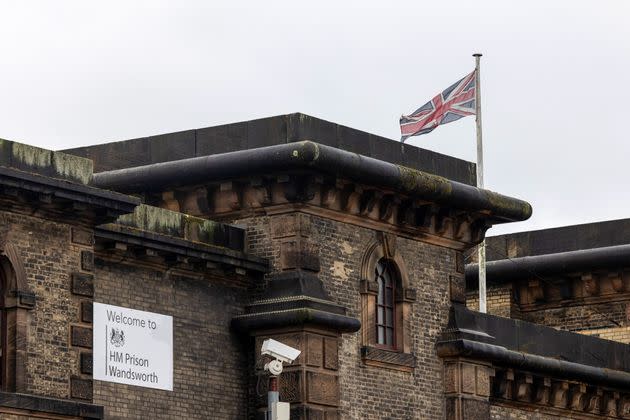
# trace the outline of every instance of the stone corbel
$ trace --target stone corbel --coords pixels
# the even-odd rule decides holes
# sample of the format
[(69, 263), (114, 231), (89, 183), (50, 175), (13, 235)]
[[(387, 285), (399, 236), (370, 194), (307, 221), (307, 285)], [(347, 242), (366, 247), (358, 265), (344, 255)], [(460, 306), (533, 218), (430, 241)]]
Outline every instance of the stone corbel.
[(624, 395), (623, 395), (619, 403), (618, 415), (623, 418), (626, 419), (630, 418), (630, 395), (626, 394)]
[(493, 394), (498, 397), (508, 400), (512, 400), (513, 396), (513, 383), (515, 378), (514, 371), (511, 369), (501, 371), (497, 372), (494, 380), (493, 389)]
[(271, 203), (271, 192), (263, 179), (259, 178), (255, 178), (250, 183), (250, 185), (246, 186), (243, 191), (243, 207), (250, 208), (260, 208)]
[(584, 409), (587, 413), (599, 414), (601, 411), (603, 393), (602, 389), (598, 387), (593, 387), (587, 395), (586, 405)]
[(180, 201), (180, 211), (193, 216), (200, 216), (209, 212), (208, 201), (208, 191), (204, 186), (184, 193)]
[(382, 199), (383, 193), (377, 190), (369, 190), (364, 193), (360, 199), (360, 204), (359, 215), (365, 216), (371, 213), (375, 207), (377, 203)]
[(531, 401), (532, 396), (533, 380), (532, 375), (528, 374), (518, 374), (515, 383), (515, 397), (517, 401), (527, 402)]
[(321, 203), (322, 207), (329, 208), (333, 207), (337, 203), (338, 199), (339, 191), (336, 185), (332, 184), (323, 184), (321, 190)]
[(385, 195), (381, 201), (379, 208), (379, 220), (383, 221), (387, 221), (391, 218), (394, 213), (395, 208), (400, 204), (400, 200), (397, 196), (391, 195)]
[(453, 234), (453, 238), (457, 240), (464, 240), (466, 236), (470, 231), (470, 217), (466, 215), (467, 216), (462, 216), (458, 217), (455, 221)]
[(471, 224), (471, 242), (475, 244), (482, 242), (485, 237), (486, 232), (492, 225), (487, 219), (483, 218), (475, 221)]
[(223, 182), (213, 192), (213, 198), (212, 202), (214, 206), (213, 212), (218, 213), (224, 213), (241, 209), (239, 193), (236, 189), (236, 185), (232, 182)]
[(614, 272), (609, 274), (608, 276), (611, 283), (611, 286), (615, 292), (619, 293), (623, 292), (625, 288), (624, 289), (623, 273), (621, 272)]
[(569, 383), (564, 381), (554, 381), (552, 384), (551, 400), (551, 404), (555, 407), (560, 408), (566, 408), (568, 403), (568, 395)]
[(581, 411), (583, 410), (586, 404), (587, 397), (586, 392), (586, 384), (572, 384), (570, 387), (570, 407), (572, 410)]
[(162, 194), (162, 201), (159, 207), (165, 208), (172, 211), (179, 212), (180, 210), (180, 205), (178, 200), (174, 191), (163, 191)]
[(435, 231), (438, 235), (445, 236), (454, 236), (454, 221), (452, 213), (449, 209), (440, 209), (436, 216)]
[(535, 403), (543, 405), (548, 405), (549, 403), (551, 392), (551, 378), (537, 378), (534, 382), (535, 391), (534, 400)]
[(606, 392), (604, 395), (604, 401), (603, 414), (612, 417), (617, 417), (617, 406), (620, 396), (618, 392)]
[(352, 184), (346, 184), (341, 193), (341, 209), (347, 211), (353, 214), (358, 214), (360, 209), (360, 202), (363, 191), (362, 187)]
[(314, 176), (310, 175), (304, 175), (300, 176), (292, 176), (289, 182), (285, 186), (285, 198), (290, 202), (307, 202), (313, 200), (317, 193), (318, 187)]
[(585, 293), (590, 296), (596, 296), (599, 292), (599, 287), (598, 283), (597, 278), (590, 273), (581, 275), (581, 280), (582, 280)]

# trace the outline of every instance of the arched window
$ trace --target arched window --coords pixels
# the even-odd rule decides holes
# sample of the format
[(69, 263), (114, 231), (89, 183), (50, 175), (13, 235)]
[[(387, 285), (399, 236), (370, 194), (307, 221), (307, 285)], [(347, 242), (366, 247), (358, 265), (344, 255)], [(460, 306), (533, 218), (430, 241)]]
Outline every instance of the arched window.
[(385, 259), (380, 259), (376, 265), (375, 270), (375, 276), (378, 286), (376, 309), (377, 314), (376, 319), (376, 344), (389, 348), (396, 348), (396, 322), (395, 317), (396, 313), (395, 306), (395, 299), (397, 276), (392, 263)]
[(26, 392), (26, 379), (25, 375), (28, 356), (26, 345), (27, 329), (29, 312), (35, 305), (35, 296), (28, 287), (25, 269), (18, 251), (16, 247), (10, 244), (5, 244), (4, 249), (0, 249), (0, 376), (0, 390), (11, 392)]
[(415, 290), (409, 286), (409, 279), (403, 258), (396, 248), (396, 235), (378, 232), (375, 239), (367, 248), (361, 263), (361, 284), (360, 288), (362, 311), (362, 342), (361, 353), (364, 364), (406, 371), (412, 371), (415, 366), (415, 357), (412, 352), (412, 344), (410, 334), (410, 321), (411, 306), (416, 298)]

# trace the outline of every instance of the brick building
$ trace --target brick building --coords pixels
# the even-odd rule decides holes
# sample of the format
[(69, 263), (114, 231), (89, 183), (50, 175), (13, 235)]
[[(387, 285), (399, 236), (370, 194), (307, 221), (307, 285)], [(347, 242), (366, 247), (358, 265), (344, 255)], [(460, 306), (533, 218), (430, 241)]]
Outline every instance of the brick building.
[[(585, 308), (602, 311), (611, 294), (626, 291), (623, 264), (615, 266), (616, 274), (599, 275), (602, 267), (590, 267), (598, 280), (590, 290), (587, 268), (581, 267), (571, 294), (576, 303), (561, 316), (552, 311), (564, 305), (550, 291), (542, 308), (532, 279), (506, 277), (491, 289), (490, 315), (466, 309), (466, 292), (465, 259), (491, 225), (527, 219), (532, 211), (526, 202), (475, 187), (474, 164), (299, 114), (54, 152), (7, 141), (0, 142), (0, 256), (3, 297), (0, 411), (2, 418), (97, 419), (149, 418), (154, 419), (256, 419), (264, 412), (266, 380), (259, 351), (262, 340), (270, 336), (303, 351), (299, 358), (285, 370), (280, 380), (281, 400), (291, 402), (292, 419), (328, 419), (620, 418), (630, 413), (630, 362), (627, 345), (597, 337), (608, 324), (588, 324), (590, 335), (554, 329), (571, 319), (586, 326)], [(173, 391), (93, 380), (93, 314), (94, 302), (173, 316)], [(514, 302), (515, 290), (527, 299), (525, 305)], [(575, 251), (589, 245), (576, 240)]]

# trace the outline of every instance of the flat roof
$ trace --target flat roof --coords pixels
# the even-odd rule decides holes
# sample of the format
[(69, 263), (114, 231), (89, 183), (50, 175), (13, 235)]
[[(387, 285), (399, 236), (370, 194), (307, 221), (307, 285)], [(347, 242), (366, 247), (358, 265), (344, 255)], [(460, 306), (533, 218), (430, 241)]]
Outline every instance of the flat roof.
[(388, 162), (416, 169), (470, 185), (476, 185), (475, 163), (423, 149), (362, 131), (299, 113), (294, 113), (223, 125), (152, 136), (64, 150), (67, 153), (88, 158), (94, 161), (94, 171), (99, 172), (140, 166), (183, 159), (308, 140)]
[(487, 248), (487, 261), (501, 260), (508, 257), (513, 258), (550, 254), (630, 244), (630, 219), (613, 220), (575, 225), (501, 235), (486, 238)]

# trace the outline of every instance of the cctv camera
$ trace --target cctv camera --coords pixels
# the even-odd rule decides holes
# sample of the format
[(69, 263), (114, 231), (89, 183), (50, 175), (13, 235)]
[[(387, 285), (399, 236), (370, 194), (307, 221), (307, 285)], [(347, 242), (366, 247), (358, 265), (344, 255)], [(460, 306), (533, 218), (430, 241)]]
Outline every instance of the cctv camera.
[(261, 352), (262, 355), (268, 355), (275, 358), (278, 361), (291, 364), (296, 358), (300, 355), (301, 351), (284, 344), (275, 340), (271, 339), (267, 339), (263, 341)]

